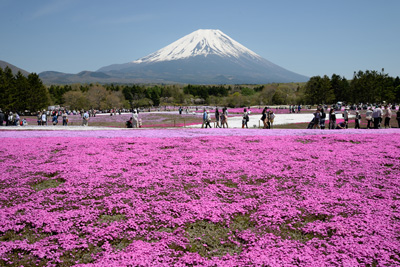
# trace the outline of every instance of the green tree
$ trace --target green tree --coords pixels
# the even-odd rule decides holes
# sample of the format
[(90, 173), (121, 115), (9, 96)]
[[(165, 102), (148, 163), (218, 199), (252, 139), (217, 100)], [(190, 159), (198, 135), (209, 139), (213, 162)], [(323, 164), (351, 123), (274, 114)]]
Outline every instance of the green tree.
[(40, 110), (46, 108), (49, 104), (49, 96), (48, 91), (36, 73), (30, 73), (27, 78), (29, 86), (30, 92), (31, 93), (27, 95), (27, 104), (26, 109), (30, 110), (31, 111), (35, 111)]
[(89, 104), (87, 98), (82, 91), (78, 90), (72, 90), (74, 91), (69, 91), (64, 94), (63, 97), (64, 106), (69, 107), (69, 109), (74, 110), (88, 109), (89, 108)]
[(277, 105), (287, 104), (286, 103), (285, 98), (286, 98), (284, 94), (281, 90), (276, 90), (272, 97), (272, 104)]
[(331, 84), (330, 79), (329, 77), (325, 75), (324, 77), (316, 76), (310, 78), (310, 79), (305, 86), (305, 98), (308, 103), (313, 104), (326, 104), (331, 103), (335, 100), (335, 96)]

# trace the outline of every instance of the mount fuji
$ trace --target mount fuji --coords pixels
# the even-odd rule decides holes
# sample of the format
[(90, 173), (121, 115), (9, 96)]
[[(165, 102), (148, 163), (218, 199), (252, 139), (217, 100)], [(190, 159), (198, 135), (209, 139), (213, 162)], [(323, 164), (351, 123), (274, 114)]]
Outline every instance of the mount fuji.
[(45, 72), (38, 74), (45, 83), (86, 83), (91, 82), (114, 83), (180, 83), (203, 84), (255, 84), (295, 82), (303, 82), (308, 81), (308, 77), (287, 70), (263, 58), (219, 30), (205, 29), (200, 29), (185, 36), (165, 47), (149, 55), (124, 64), (115, 64), (103, 67), (94, 72), (84, 71), (77, 74), (68, 74), (56, 72)]
[(129, 80), (138, 80), (155, 82), (174, 83), (215, 84), (250, 84), (280, 82), (303, 82), (308, 80), (308, 77), (289, 71), (263, 58), (257, 54), (231, 38), (220, 30), (204, 29), (200, 29), (189, 34), (161, 49), (149, 55), (134, 61), (123, 64), (116, 64), (100, 68), (97, 72), (102, 72), (114, 77), (118, 77)]

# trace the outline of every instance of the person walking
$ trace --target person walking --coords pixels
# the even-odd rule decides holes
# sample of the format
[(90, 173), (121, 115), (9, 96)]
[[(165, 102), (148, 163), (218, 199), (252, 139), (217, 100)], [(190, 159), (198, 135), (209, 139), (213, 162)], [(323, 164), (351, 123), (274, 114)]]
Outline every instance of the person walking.
[(207, 118), (207, 112), (205, 108), (203, 110), (203, 118), (202, 116), (203, 122), (201, 128), (204, 128), (206, 124)]
[(221, 119), (221, 123), (223, 128), (225, 128), (225, 124), (227, 129), (228, 127), (229, 129), (228, 124), (228, 112), (226, 107), (224, 107), (222, 111), (222, 115), (220, 115), (224, 117), (222, 118)]
[(211, 120), (211, 116), (209, 111), (207, 109), (206, 113), (205, 128), (210, 127), (208, 128), (212, 128), (210, 124)]

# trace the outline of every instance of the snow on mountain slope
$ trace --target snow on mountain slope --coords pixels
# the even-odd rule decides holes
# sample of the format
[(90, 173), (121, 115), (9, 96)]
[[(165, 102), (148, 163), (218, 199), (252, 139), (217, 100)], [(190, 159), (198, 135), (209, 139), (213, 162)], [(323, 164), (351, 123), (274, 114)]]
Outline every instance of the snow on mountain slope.
[(132, 62), (133, 63), (145, 63), (183, 59), (195, 56), (204, 55), (202, 56), (213, 55), (218, 55), (224, 57), (232, 57), (237, 58), (245, 56), (257, 60), (263, 59), (255, 53), (231, 38), (219, 30), (205, 29), (200, 29), (185, 36), (165, 47), (147, 56)]

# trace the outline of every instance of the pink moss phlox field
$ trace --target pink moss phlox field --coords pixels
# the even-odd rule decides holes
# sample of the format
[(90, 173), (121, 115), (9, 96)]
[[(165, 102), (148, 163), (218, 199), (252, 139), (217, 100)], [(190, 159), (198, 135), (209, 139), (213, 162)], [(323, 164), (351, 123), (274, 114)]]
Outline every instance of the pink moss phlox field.
[[(16, 253), (50, 266), (57, 266), (66, 261), (70, 261), (77, 252), (88, 253), (87, 261), (73, 261), (79, 266), (366, 266), (392, 266), (400, 264), (400, 134), (396, 129), (373, 131), (346, 130), (340, 131), (295, 131), (241, 130), (248, 134), (234, 135), (241, 131), (217, 129), (184, 130), (164, 130), (68, 132), (69, 137), (63, 137), (62, 132), (0, 132), (3, 141), (0, 150), (1, 175), (0, 182), (0, 262), (11, 265)], [(203, 229), (203, 234), (197, 233), (196, 229)]]

